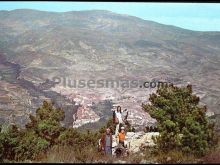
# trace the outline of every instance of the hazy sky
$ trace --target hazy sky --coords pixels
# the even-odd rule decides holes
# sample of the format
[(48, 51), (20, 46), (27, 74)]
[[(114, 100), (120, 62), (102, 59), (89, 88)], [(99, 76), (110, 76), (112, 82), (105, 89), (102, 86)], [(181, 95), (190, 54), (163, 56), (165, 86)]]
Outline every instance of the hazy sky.
[(150, 20), (165, 24), (173, 25), (187, 29), (201, 31), (220, 31), (220, 4), (214, 3), (209, 3), (211, 4), (205, 3), (128, 3), (122, 2), (124, 3), (108, 2), (38, 2), (24, 2), (0, 2), (0, 10), (28, 9), (35, 9), (45, 11), (52, 11), (59, 12), (72, 11), (100, 9), (101, 10), (110, 10), (110, 11), (122, 14), (126, 14), (139, 17), (146, 20)]

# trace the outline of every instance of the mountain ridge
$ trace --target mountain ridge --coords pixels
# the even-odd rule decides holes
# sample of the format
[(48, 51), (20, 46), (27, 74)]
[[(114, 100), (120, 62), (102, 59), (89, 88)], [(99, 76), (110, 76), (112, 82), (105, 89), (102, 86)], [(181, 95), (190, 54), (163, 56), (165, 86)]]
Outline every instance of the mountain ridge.
[(113, 12), (109, 10), (101, 10), (97, 9), (85, 10), (74, 11), (74, 10), (62, 12), (54, 11), (49, 11), (34, 9), (28, 9), (22, 8), (24, 9), (5, 10), (0, 10), (0, 14), (1, 12), (9, 14), (10, 13), (14, 13), (18, 14), (24, 12), (29, 12), (30, 14), (39, 13), (56, 14), (94, 14), (110, 14), (116, 16), (120, 16), (125, 18), (126, 17), (130, 19), (134, 19), (139, 21), (143, 21), (143, 22), (156, 24), (164, 26), (166, 26), (178, 29), (194, 32), (202, 32), (200, 33), (209, 32), (220, 32), (220, 31), (199, 31), (187, 29), (178, 26), (166, 24), (160, 23), (156, 21), (144, 19), (137, 16), (135, 16), (127, 14), (123, 14), (115, 12)]

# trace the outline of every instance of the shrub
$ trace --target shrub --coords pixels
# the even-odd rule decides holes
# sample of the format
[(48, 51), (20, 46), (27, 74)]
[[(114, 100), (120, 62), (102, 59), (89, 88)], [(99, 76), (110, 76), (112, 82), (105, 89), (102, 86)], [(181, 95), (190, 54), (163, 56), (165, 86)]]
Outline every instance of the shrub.
[(11, 125), (4, 133), (0, 133), (0, 160), (3, 161), (4, 159), (13, 160), (15, 156), (15, 148), (19, 143), (20, 132), (19, 132), (17, 127), (15, 125)]
[(19, 161), (29, 159), (31, 160), (35, 158), (40, 152), (45, 151), (49, 146), (49, 142), (48, 142), (44, 139), (36, 135), (34, 131), (27, 131), (29, 132), (25, 132), (21, 139), (20, 138), (19, 144), (15, 149), (16, 154), (15, 156), (15, 160)]
[(70, 128), (66, 129), (66, 130), (62, 132), (58, 138), (58, 143), (64, 145), (70, 146), (74, 146), (80, 137), (80, 135), (76, 130), (72, 128)]
[(44, 101), (43, 106), (37, 109), (36, 116), (30, 115), (30, 122), (26, 125), (26, 129), (19, 131), (16, 125), (5, 126), (4, 132), (0, 133), (0, 161), (6, 160), (11, 161), (16, 160), (18, 161), (28, 159), (34, 159), (40, 152), (44, 152), (50, 147), (58, 143), (58, 138), (61, 132), (65, 130), (65, 128), (61, 127), (60, 123), (64, 118), (64, 110), (54, 108), (52, 104), (48, 102)]
[(59, 109), (54, 108), (52, 104), (48, 102), (44, 101), (42, 107), (38, 108), (36, 112), (36, 116), (34, 116), (30, 115), (30, 118), (31, 122), (29, 122), (26, 126), (27, 130), (35, 132), (37, 136), (39, 136), (44, 139), (48, 141), (50, 144), (51, 145), (56, 144), (58, 140), (58, 138), (60, 134), (66, 128), (62, 128), (60, 123), (64, 118), (64, 111), (58, 108)]
[(1, 132), (0, 135), (0, 162), (2, 162), (4, 157), (4, 145), (5, 137)]

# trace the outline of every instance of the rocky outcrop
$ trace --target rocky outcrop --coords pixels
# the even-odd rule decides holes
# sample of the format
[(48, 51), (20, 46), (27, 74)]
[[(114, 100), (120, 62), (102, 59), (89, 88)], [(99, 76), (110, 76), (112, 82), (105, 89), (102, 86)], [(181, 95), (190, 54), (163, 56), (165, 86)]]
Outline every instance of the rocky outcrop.
[[(136, 153), (141, 151), (142, 149), (151, 147), (155, 147), (156, 145), (153, 140), (153, 137), (159, 136), (159, 132), (150, 132), (146, 133), (142, 131), (143, 132), (127, 132), (126, 135), (126, 140), (125, 145), (127, 145), (128, 151), (131, 153)], [(117, 147), (117, 145), (116, 139), (114, 136), (113, 139), (113, 147), (112, 151), (113, 155), (115, 151)]]
[(132, 152), (136, 152), (141, 151), (139, 150), (145, 147), (154, 147), (156, 145), (153, 140), (153, 137), (155, 137), (159, 135), (159, 132), (148, 132), (150, 133), (139, 132), (135, 133), (129, 132), (127, 134), (127, 138), (126, 140), (128, 144), (129, 150)]

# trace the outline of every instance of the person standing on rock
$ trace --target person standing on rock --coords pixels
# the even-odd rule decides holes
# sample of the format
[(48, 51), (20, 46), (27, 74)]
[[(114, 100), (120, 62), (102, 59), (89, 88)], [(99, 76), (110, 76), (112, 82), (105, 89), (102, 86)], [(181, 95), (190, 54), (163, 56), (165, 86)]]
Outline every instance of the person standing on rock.
[(112, 155), (112, 135), (110, 129), (111, 128), (107, 128), (105, 133), (103, 135), (101, 139), (102, 150), (104, 151), (105, 155), (110, 155), (108, 156)]
[(116, 111), (115, 114), (115, 122), (114, 122), (116, 125), (115, 134), (116, 139), (119, 133), (119, 129), (120, 127), (123, 123), (123, 121), (121, 111), (121, 106), (118, 106)]

